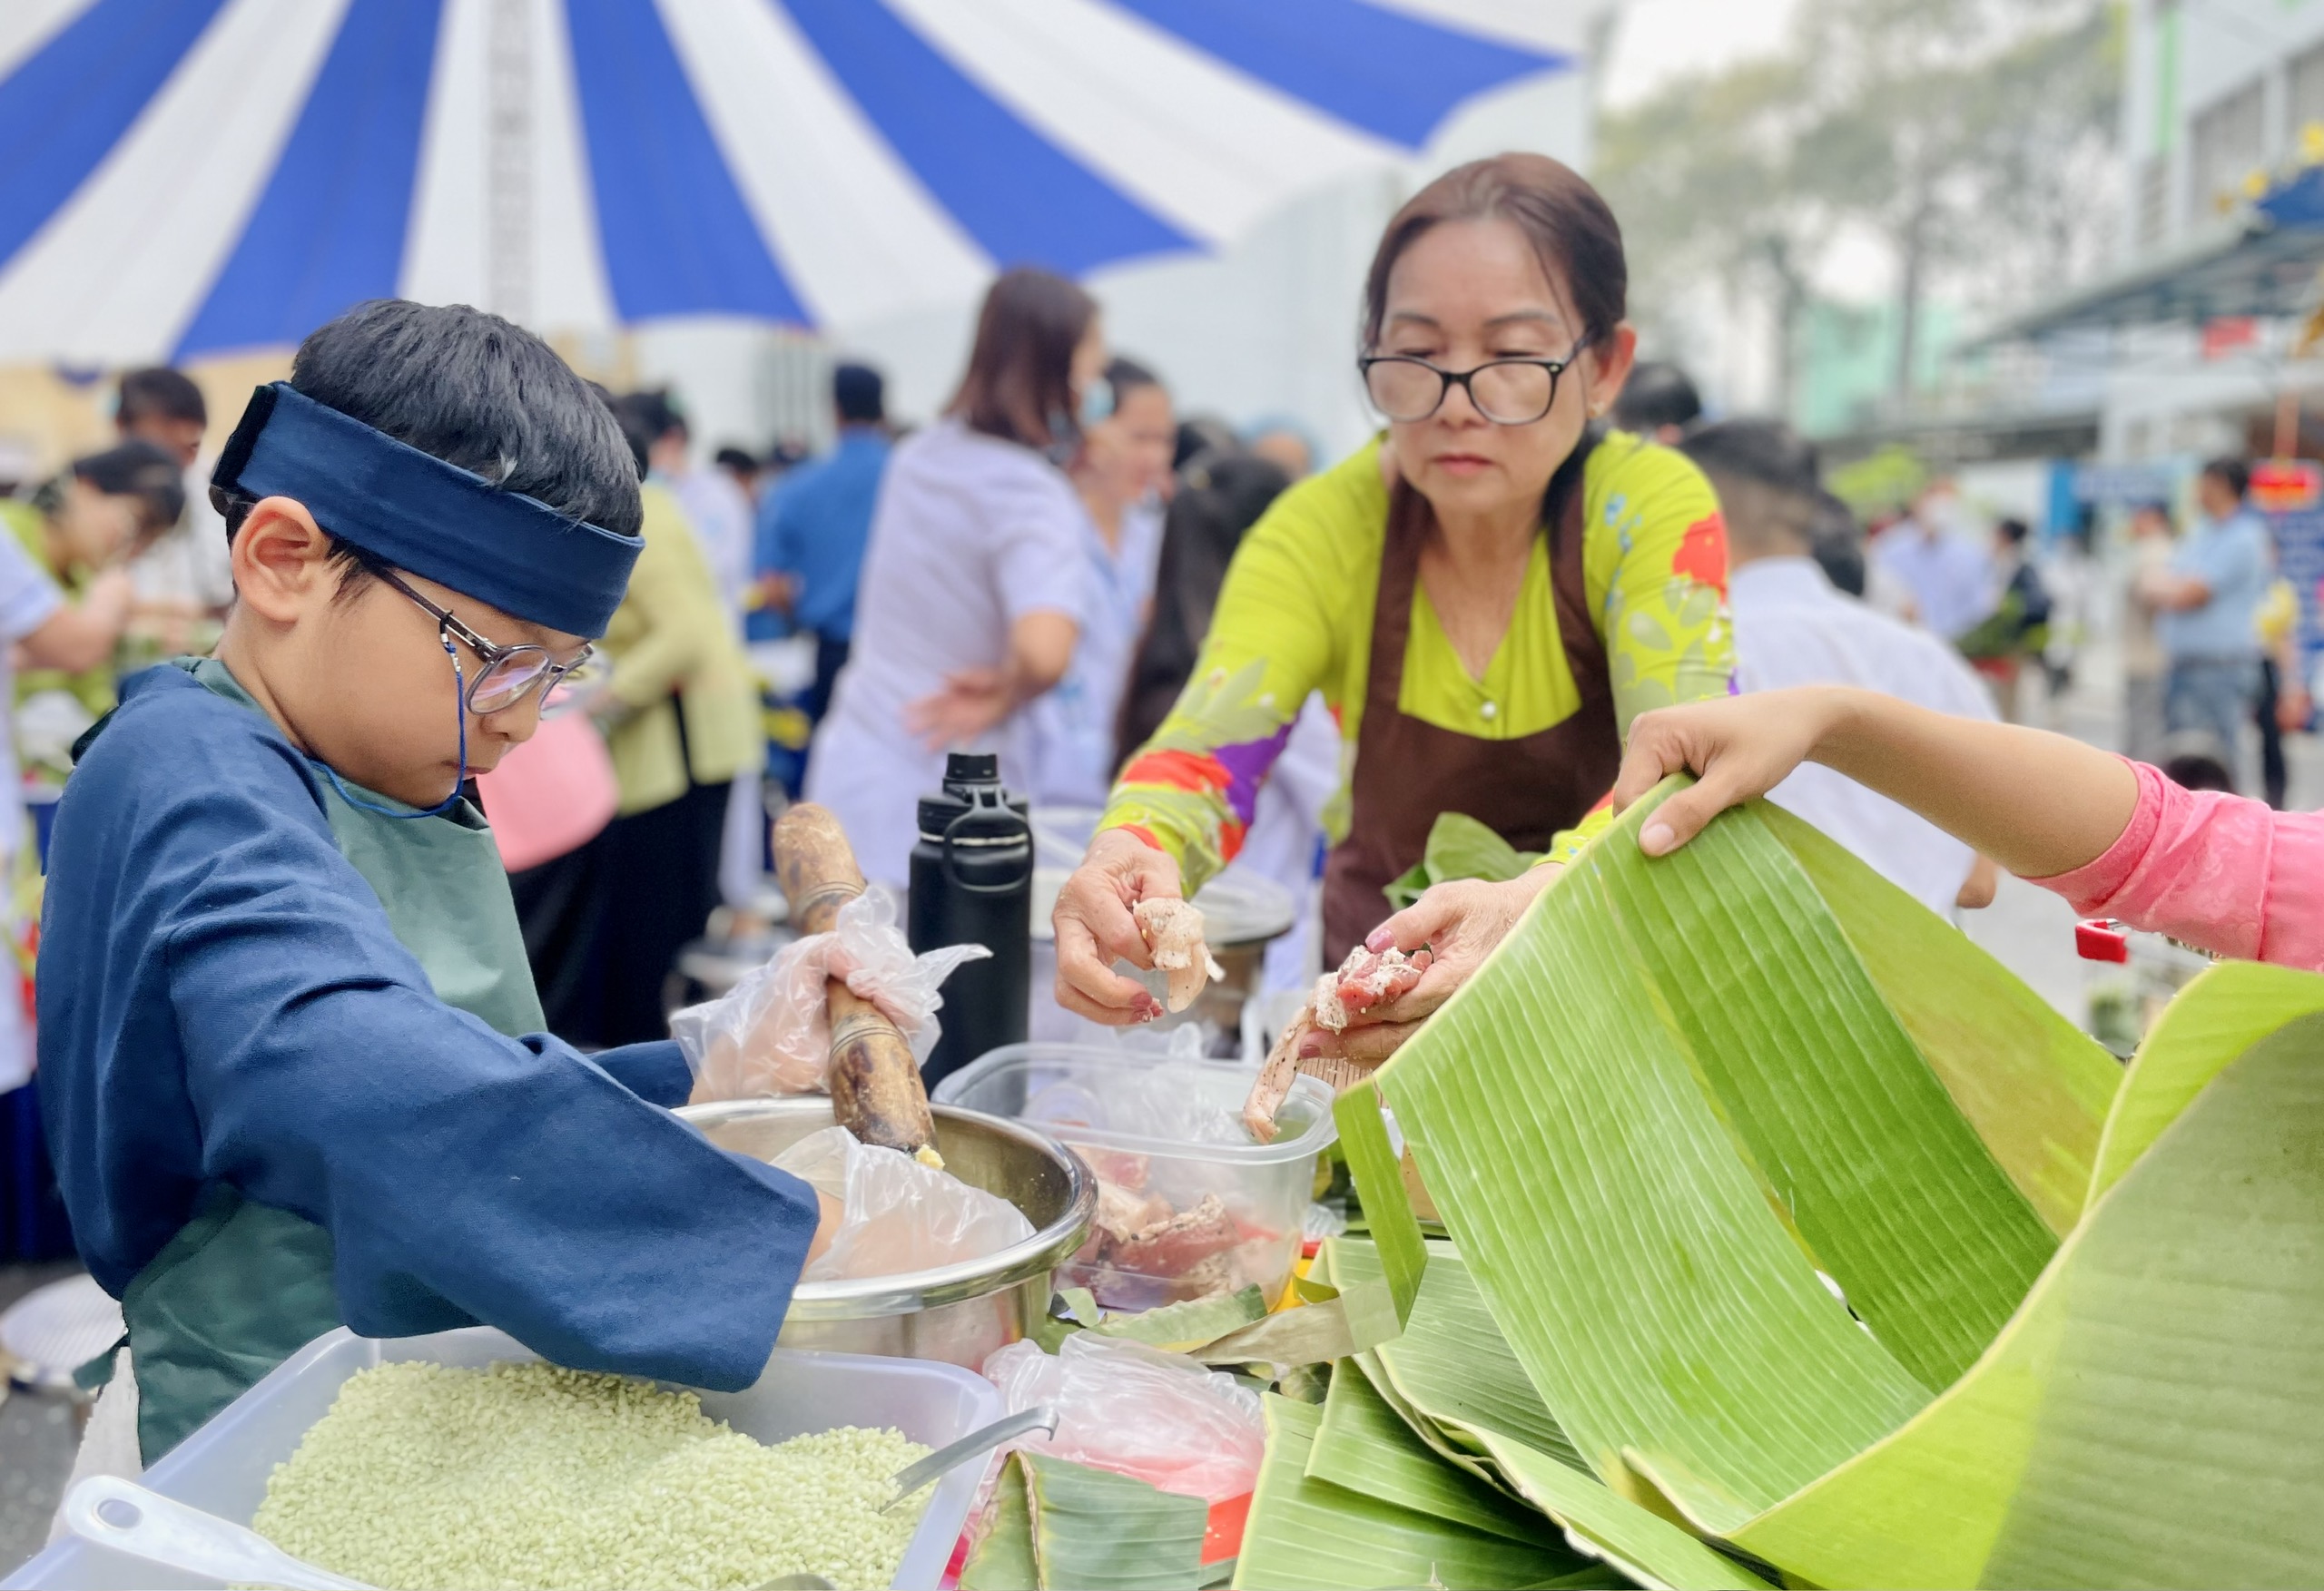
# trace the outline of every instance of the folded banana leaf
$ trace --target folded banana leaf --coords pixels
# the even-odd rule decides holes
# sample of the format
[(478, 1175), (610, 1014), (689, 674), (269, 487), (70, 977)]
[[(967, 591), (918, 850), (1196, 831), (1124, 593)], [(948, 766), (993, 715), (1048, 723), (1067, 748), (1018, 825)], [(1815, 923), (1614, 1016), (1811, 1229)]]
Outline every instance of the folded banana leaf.
[[(1658, 791), (1584, 853), (1440, 1016), (1376, 1077), (1484, 1302), (1556, 1425), (1613, 1489), (1800, 1578), (1824, 1585), (2312, 1583), (2324, 1568), (2324, 978), (2244, 966), (2216, 968), (2182, 995), (2122, 1084), (2120, 1067), (1963, 938), (1805, 825), (1761, 804), (1725, 815), (1677, 856), (1649, 860), (1634, 838)], [(1397, 1187), (1350, 1156), (1369, 1211)], [(1477, 1439), (1523, 1491), (1488, 1418)], [(1343, 1134), (1370, 1102), (1342, 1100)]]
[[(1575, 1458), (1484, 1308), (1462, 1262), (1450, 1244), (1432, 1242), (1420, 1290), (1403, 1335), (1351, 1361), (1368, 1372), (1364, 1385), (1443, 1464), (1445, 1473), (1491, 1484), (1567, 1531), (1568, 1539), (1615, 1566), (1640, 1585), (1700, 1591), (1761, 1585), (1760, 1579), (1673, 1524), (1608, 1488)], [(1325, 1420), (1310, 1454), (1309, 1475), (1368, 1490), (1357, 1478), (1383, 1461), (1369, 1452), (1342, 1450), (1363, 1434), (1347, 1422), (1334, 1427), (1328, 1400)], [(1339, 1239), (1326, 1244), (1322, 1259), (1334, 1275), (1361, 1279), (1377, 1273), (1378, 1258), (1364, 1240)], [(1344, 1395), (1358, 1383), (1344, 1367), (1333, 1381), (1334, 1396)], [(1546, 1434), (1554, 1454), (1527, 1438), (1526, 1431)], [(1418, 1405), (1393, 1387), (1411, 1389)]]
[[(1463, 1261), (1449, 1243), (1430, 1242), (1425, 1269), (1403, 1333), (1355, 1357), (1378, 1394), (1400, 1410), (1440, 1452), (1491, 1476), (1473, 1429), (1485, 1425), (1536, 1450), (1586, 1470), (1495, 1324)], [(1334, 1278), (1360, 1283), (1384, 1275), (1375, 1246), (1364, 1239), (1335, 1238), (1326, 1243), (1323, 1257)]]
[(1145, 1481), (1037, 1454), (1019, 1452), (1006, 1461), (996, 1487), (994, 1522), (961, 1568), (960, 1591), (1194, 1591), (1205, 1581), (1200, 1561), (1209, 1510), (1202, 1499), (1163, 1492)]
[(1558, 1542), (1558, 1531), (1538, 1511), (1508, 1498), (1472, 1476), (1443, 1462), (1374, 1388), (1359, 1367), (1348, 1360), (1334, 1373), (1305, 1469), (1307, 1477), (1440, 1519), (1519, 1542)]
[(1269, 1436), (1266, 1457), (1252, 1503), (1235, 1582), (1244, 1591), (1361, 1591), (1375, 1587), (1439, 1586), (1453, 1591), (1469, 1587), (1619, 1586), (1627, 1580), (1555, 1539), (1531, 1544), (1492, 1535), (1308, 1477), (1307, 1463), (1324, 1410), (1271, 1395), (1265, 1399)]

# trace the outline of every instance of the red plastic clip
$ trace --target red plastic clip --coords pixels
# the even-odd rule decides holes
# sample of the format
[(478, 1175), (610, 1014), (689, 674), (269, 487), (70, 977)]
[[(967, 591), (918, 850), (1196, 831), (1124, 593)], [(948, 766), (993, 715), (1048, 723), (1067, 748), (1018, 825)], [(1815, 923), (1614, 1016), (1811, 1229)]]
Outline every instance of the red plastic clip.
[(2075, 945), (2079, 957), (2086, 960), (2125, 964), (2129, 958), (2129, 943), (2127, 934), (2116, 919), (2094, 918), (2077, 922), (2075, 929)]

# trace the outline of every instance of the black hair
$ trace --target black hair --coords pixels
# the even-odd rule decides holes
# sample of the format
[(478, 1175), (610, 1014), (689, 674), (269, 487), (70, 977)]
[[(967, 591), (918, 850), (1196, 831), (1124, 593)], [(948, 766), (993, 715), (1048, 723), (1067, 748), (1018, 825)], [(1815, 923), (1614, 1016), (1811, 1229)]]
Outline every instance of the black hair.
[(1709, 475), (1718, 496), (1730, 542), (1750, 554), (1763, 555), (1788, 546), (1812, 552), (1823, 511), (1818, 456), (1815, 447), (1781, 422), (1765, 419), (1732, 419), (1698, 429), (1678, 446)]
[(762, 467), (759, 460), (741, 447), (729, 444), (717, 448), (713, 462), (718, 466), (733, 472), (755, 475)]
[[(572, 517), (622, 535), (637, 535), (643, 519), (637, 480), (620, 432), (602, 400), (539, 337), (499, 317), (464, 305), (429, 306), (384, 298), (359, 304), (307, 336), (294, 356), (290, 385), (302, 394), (396, 439)], [(342, 598), (385, 565), (377, 557), (333, 536), (331, 562), (339, 568)], [(230, 541), (255, 503), (247, 496), (213, 485), (212, 500), (225, 516)]]
[(1166, 513), (1151, 614), (1132, 654), (1116, 723), (1116, 763), (1118, 769), (1155, 734), (1193, 674), (1228, 567), (1242, 539), (1291, 481), (1280, 466), (1236, 448), (1230, 435), (1225, 447), (1204, 449), (1187, 466)]
[(1367, 352), (1376, 347), (1385, 319), (1389, 281), (1396, 260), (1419, 237), (1443, 222), (1498, 218), (1517, 227), (1532, 249), (1554, 292), (1561, 292), (1581, 321), (1576, 349), (1602, 343), (1627, 315), (1627, 262), (1619, 222), (1599, 192), (1575, 171), (1545, 154), (1512, 152), (1466, 163), (1439, 176), (1415, 193), (1388, 222), (1366, 275), (1360, 344)]
[(140, 538), (149, 538), (175, 525), (183, 512), (185, 497), (182, 467), (171, 455), (150, 442), (132, 438), (108, 449), (78, 457), (34, 495), (34, 506), (45, 514), (54, 514), (62, 507), (67, 478), (77, 478), (100, 493), (136, 499)]
[(2012, 516), (2000, 519), (1995, 525), (1996, 534), (2003, 541), (2013, 546), (2023, 546), (2030, 534), (2030, 526), (2022, 519)]
[(1146, 387), (1160, 388), (1163, 385), (1157, 375), (1150, 368), (1127, 357), (1115, 357), (1108, 361), (1103, 374), (1111, 388), (1117, 408), (1127, 393)]
[(2250, 484), (2250, 469), (2241, 459), (2230, 457), (2221, 457), (2206, 461), (2200, 474), (2212, 477), (2230, 489), (2239, 502), (2246, 496)]
[(208, 420), (206, 403), (199, 386), (182, 372), (171, 367), (151, 367), (130, 371), (120, 378), (115, 421), (124, 430), (148, 417), (192, 423), (207, 427)]
[(1662, 361), (1640, 361), (1634, 367), (1610, 414), (1617, 427), (1649, 434), (1664, 427), (1689, 427), (1700, 418), (1703, 409), (1698, 390), (1689, 377), (1677, 364)]
[(1234, 428), (1225, 421), (1214, 416), (1197, 414), (1182, 419), (1178, 426), (1173, 465), (1174, 470), (1182, 471), (1206, 455), (1224, 457), (1244, 452), (1243, 443)]
[(655, 390), (631, 392), (615, 397), (606, 394), (606, 400), (632, 456), (640, 480), (649, 472), (651, 448), (678, 426), (666, 392)]
[(2213, 732), (2201, 730), (2185, 730), (2166, 735), (2157, 752), (2156, 766), (2164, 776), (2188, 791), (2215, 791), (2231, 794), (2238, 793), (2230, 763), (2232, 753)]
[(1850, 596), (1864, 597), (1869, 581), (1863, 527), (1846, 503), (1828, 491), (1818, 491), (1810, 536), (1810, 553), (1835, 587)]
[(1723, 421), (1698, 430), (1678, 446), (1704, 470), (1754, 481), (1782, 491), (1812, 497), (1820, 491), (1818, 455), (1815, 447), (1781, 422), (1768, 419), (1744, 418)]
[(848, 362), (834, 366), (832, 381), (834, 408), (841, 422), (850, 424), (878, 424), (884, 420), (884, 379), (880, 371), (865, 364)]

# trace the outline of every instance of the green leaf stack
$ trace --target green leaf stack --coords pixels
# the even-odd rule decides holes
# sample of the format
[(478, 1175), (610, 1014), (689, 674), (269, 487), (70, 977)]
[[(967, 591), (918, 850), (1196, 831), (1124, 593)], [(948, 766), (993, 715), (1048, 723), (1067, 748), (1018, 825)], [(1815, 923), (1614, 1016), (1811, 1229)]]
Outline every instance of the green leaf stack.
[[(1344, 1123), (1374, 1088), (1393, 1112), (1454, 1245), (1432, 1244), (1404, 1331), (1339, 1367), (1364, 1378), (1302, 1443), (1302, 1479), (1474, 1532), (1514, 1498), (1642, 1583), (1747, 1585), (1752, 1564), (1816, 1586), (2314, 1584), (2324, 1568), (2324, 977), (2244, 963), (2214, 967), (2168, 1011), (2128, 1072), (1963, 938), (1806, 825), (1763, 803), (1728, 813), (1674, 857), (1646, 859), (1634, 838), (1658, 791), (1584, 852), (1462, 992), (1366, 1088), (1342, 1100)], [(1334, 1435), (1380, 1429), (1386, 1408), (1443, 1476), (1393, 1478)], [(1284, 1456), (1273, 1451), (1244, 1549), (1246, 1570), (1307, 1539), (1295, 1511), (1267, 1505)], [(1332, 1245), (1332, 1280), (1344, 1286), (1382, 1272), (1360, 1244)], [(1368, 1209), (1396, 1190), (1355, 1166)]]

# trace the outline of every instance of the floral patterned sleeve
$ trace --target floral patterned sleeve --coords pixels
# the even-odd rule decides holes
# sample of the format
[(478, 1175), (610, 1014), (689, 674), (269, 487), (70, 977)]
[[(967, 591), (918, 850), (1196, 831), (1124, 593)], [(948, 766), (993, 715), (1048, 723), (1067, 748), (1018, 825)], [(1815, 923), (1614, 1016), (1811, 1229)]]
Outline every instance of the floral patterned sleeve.
[[(1668, 705), (1736, 693), (1733, 630), (1728, 614), (1725, 530), (1715, 492), (1699, 468), (1681, 453), (1617, 432), (1600, 444), (1586, 472), (1585, 583), (1610, 663), (1618, 731), (1626, 744), (1631, 723), (1640, 713)], [(1575, 829), (1558, 835), (1544, 861), (1565, 862), (1613, 820), (1610, 806), (1601, 800)]]
[(1122, 770), (1100, 827), (1128, 830), (1177, 859), (1188, 894), (1236, 857), (1255, 814), (1259, 790), (1289, 739), (1294, 722), (1310, 693), (1320, 689), (1336, 710), (1350, 604), (1377, 579), (1378, 535), (1372, 536), (1368, 557), (1348, 554), (1352, 528), (1384, 517), (1385, 505), (1375, 453), (1368, 448), (1328, 472), (1295, 486), (1271, 506), (1234, 555), (1195, 673), (1158, 732)]

